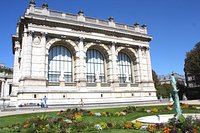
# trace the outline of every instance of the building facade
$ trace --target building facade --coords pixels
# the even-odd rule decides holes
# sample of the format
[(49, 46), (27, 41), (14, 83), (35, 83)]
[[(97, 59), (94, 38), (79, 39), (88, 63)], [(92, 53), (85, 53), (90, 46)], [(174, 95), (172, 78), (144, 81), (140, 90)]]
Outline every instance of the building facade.
[(38, 101), (45, 96), (47, 96), (49, 104), (62, 104), (68, 102), (75, 103), (83, 98), (85, 102), (111, 102), (127, 100), (156, 100), (156, 95), (152, 77), (149, 42), (151, 41), (152, 37), (147, 34), (147, 27), (136, 24), (132, 26), (116, 23), (111, 16), (107, 21), (84, 16), (84, 11), (79, 11), (78, 14), (72, 14), (49, 10), (47, 4), (43, 4), (42, 8), (36, 7), (35, 2), (31, 0), (29, 7), (21, 18), (17, 24), (16, 34), (12, 36), (14, 60), (13, 87), (11, 97), (11, 105), (15, 105), (21, 103), (33, 103)]
[[(166, 74), (168, 75), (160, 75), (158, 78), (161, 85), (166, 84), (171, 84), (171, 74)], [(186, 86), (186, 83), (185, 76), (177, 73), (174, 73), (174, 75), (178, 83), (184, 86)]]
[(0, 109), (4, 106), (2, 105), (7, 106), (9, 105), (10, 97), (12, 90), (12, 80), (13, 76), (4, 72), (0, 72)]

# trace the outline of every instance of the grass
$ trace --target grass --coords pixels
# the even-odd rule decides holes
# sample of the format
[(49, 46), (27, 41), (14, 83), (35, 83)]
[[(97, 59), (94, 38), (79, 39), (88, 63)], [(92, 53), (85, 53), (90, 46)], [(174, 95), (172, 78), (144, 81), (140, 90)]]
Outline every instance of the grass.
[[(83, 117), (83, 121), (86, 123), (97, 123), (103, 121), (107, 122), (109, 121), (111, 122), (122, 123), (125, 121), (131, 121), (137, 118), (145, 116), (160, 114), (167, 114), (174, 113), (174, 109), (170, 111), (157, 113), (151, 113), (139, 112), (135, 112), (128, 114), (125, 116), (119, 116), (121, 117), (113, 116), (106, 117), (102, 116), (101, 117), (97, 116), (85, 116)], [(21, 123), (25, 122), (28, 118), (33, 117), (44, 115), (52, 116), (56, 116), (57, 112), (45, 112), (41, 113), (23, 114), (17, 115), (0, 117), (0, 128), (4, 127), (7, 127), (14, 124)], [(105, 130), (101, 132), (110, 133), (127, 133), (131, 132), (138, 133), (145, 133), (145, 131), (140, 131), (132, 129), (127, 130), (123, 129), (114, 129), (110, 130)], [(92, 109), (89, 111), (96, 112), (113, 112), (111, 113), (120, 112), (126, 107), (120, 108), (114, 108), (96, 109)], [(200, 113), (200, 110), (188, 109), (182, 109), (183, 111), (183, 113)], [(144, 107), (143, 108), (148, 109), (155, 108), (155, 107), (160, 110), (162, 110), (167, 106), (150, 106), (148, 107)], [(0, 132), (9, 133), (10, 133), (8, 128), (8, 130), (6, 129), (2, 130), (0, 129)], [(142, 108), (141, 106), (137, 108)], [(96, 133), (95, 131), (91, 133)]]
[(20, 123), (21, 123), (25, 122), (28, 118), (32, 117), (36, 117), (36, 116), (45, 114), (51, 116), (55, 116), (56, 114), (56, 112), (46, 112), (42, 113), (38, 113), (24, 114), (16, 115), (6, 116), (0, 117), (0, 128), (15, 124)]

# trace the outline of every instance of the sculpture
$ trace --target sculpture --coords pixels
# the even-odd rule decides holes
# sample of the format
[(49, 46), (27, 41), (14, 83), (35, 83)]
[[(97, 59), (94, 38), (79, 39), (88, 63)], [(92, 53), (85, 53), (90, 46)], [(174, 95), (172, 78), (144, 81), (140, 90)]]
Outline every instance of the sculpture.
[(126, 73), (126, 83), (129, 83), (130, 82), (129, 78), (129, 74), (127, 70)]
[(97, 74), (95, 76), (96, 82), (99, 82), (100, 78), (99, 80), (99, 71), (97, 70), (95, 74)]
[(177, 88), (176, 84), (176, 80), (173, 73), (171, 75), (171, 82), (173, 89), (173, 96), (174, 98), (173, 99), (174, 101), (176, 114), (175, 115), (177, 116), (181, 114), (182, 113), (179, 100), (178, 92), (179, 90)]
[(61, 71), (61, 73), (59, 77), (59, 80), (60, 82), (65, 81), (64, 75), (64, 71)]

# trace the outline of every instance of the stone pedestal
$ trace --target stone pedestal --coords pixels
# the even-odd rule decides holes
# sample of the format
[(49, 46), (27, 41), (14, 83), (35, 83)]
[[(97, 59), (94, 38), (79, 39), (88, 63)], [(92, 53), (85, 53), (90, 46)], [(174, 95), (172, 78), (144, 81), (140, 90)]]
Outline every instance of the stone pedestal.
[(130, 82), (126, 82), (127, 84), (128, 89), (130, 86), (131, 88), (131, 83)]
[(65, 81), (60, 81), (60, 86), (65, 86)]
[(61, 71), (61, 74), (59, 78), (60, 86), (65, 86), (64, 71)]
[(101, 87), (101, 83), (100, 80), (96, 80), (96, 85), (99, 89)]
[(86, 87), (86, 80), (84, 79), (79, 79), (79, 81), (77, 81), (76, 85), (78, 88), (81, 87)]

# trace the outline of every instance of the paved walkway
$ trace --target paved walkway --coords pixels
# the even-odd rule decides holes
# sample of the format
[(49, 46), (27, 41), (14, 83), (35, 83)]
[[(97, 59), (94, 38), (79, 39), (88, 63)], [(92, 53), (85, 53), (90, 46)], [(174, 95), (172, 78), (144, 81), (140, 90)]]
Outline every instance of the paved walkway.
[[(3, 108), (0, 112), (0, 117), (5, 116), (21, 114), (35, 113), (46, 112), (51, 112), (55, 111), (66, 110), (68, 108), (82, 108), (86, 109), (103, 108), (112, 108), (117, 107), (134, 106), (143, 106), (160, 105), (167, 105), (171, 103), (167, 100), (162, 100), (164, 101), (159, 102), (161, 101), (142, 102), (136, 102), (138, 103), (133, 102), (121, 103), (103, 104), (99, 105), (100, 104), (94, 104), (90, 105), (89, 103), (87, 106), (87, 104), (82, 107), (81, 105), (77, 105), (61, 106), (49, 106), (49, 108), (41, 108), (37, 106), (35, 107), (29, 107), (11, 108), (6, 108), (4, 111)], [(181, 101), (182, 103), (191, 104), (200, 105), (200, 100), (189, 100), (185, 101)]]

